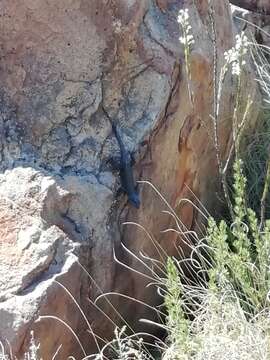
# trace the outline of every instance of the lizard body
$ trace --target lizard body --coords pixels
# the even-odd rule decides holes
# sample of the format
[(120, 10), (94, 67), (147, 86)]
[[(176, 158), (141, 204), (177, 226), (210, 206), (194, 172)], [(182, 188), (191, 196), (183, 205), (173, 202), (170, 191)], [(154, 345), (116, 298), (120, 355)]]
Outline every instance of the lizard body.
[(130, 152), (126, 148), (124, 144), (118, 127), (114, 121), (110, 117), (107, 112), (103, 109), (111, 124), (114, 133), (118, 143), (120, 150), (120, 174), (121, 184), (128, 197), (129, 202), (137, 209), (140, 207), (140, 201), (138, 192), (137, 192), (134, 180), (132, 165), (132, 160)]

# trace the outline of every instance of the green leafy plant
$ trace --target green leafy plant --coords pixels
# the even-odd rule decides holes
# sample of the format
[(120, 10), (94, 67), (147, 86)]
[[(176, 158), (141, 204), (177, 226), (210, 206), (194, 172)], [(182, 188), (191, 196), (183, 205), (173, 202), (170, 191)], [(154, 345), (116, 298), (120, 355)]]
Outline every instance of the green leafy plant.
[(186, 316), (183, 310), (181, 302), (181, 280), (179, 275), (179, 271), (174, 262), (171, 258), (168, 258), (167, 263), (167, 276), (165, 284), (165, 288), (166, 290), (164, 298), (165, 307), (167, 311), (166, 323), (168, 328), (168, 339), (170, 343), (174, 344), (178, 352), (184, 348), (188, 342), (189, 321)]

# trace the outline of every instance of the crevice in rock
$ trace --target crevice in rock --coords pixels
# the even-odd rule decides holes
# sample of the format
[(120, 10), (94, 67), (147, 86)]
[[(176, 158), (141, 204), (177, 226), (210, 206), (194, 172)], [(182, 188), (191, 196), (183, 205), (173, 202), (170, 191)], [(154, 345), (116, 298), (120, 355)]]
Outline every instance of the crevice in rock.
[(166, 123), (166, 121), (169, 117), (173, 116), (177, 109), (179, 99), (177, 98), (176, 97), (179, 91), (181, 79), (181, 63), (175, 62), (175, 65), (171, 78), (172, 85), (170, 93), (163, 113), (157, 125), (153, 131), (153, 135), (154, 134), (160, 130)]

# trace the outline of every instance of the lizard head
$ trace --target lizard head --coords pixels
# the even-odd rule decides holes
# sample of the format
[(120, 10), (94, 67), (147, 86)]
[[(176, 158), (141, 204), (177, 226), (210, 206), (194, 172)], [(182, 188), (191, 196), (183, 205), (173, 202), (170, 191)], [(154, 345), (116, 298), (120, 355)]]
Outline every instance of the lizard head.
[(139, 209), (140, 205), (140, 203), (139, 194), (135, 192), (129, 196), (129, 201), (135, 208)]

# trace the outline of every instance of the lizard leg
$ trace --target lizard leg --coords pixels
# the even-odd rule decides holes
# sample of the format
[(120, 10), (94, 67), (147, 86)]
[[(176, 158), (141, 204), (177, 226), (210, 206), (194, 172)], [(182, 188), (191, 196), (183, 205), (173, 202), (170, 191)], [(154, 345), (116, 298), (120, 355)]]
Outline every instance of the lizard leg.
[(115, 170), (121, 170), (122, 166), (121, 168), (121, 159), (119, 155), (119, 157), (117, 156), (113, 156), (115, 157), (111, 157), (107, 160), (107, 164), (108, 162), (112, 167)]

